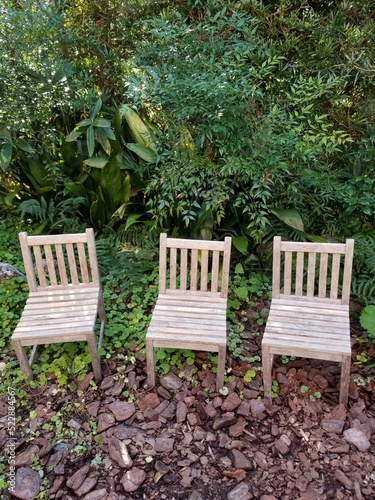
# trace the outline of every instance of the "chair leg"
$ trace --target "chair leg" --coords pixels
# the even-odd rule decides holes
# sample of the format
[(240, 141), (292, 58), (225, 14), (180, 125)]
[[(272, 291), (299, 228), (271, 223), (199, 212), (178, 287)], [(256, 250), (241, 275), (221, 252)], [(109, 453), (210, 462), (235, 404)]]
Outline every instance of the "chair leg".
[(341, 372), (340, 391), (339, 402), (345, 406), (347, 405), (349, 388), (350, 379), (351, 361), (351, 356), (344, 356), (342, 362)]
[(39, 345), (34, 345), (30, 356), (29, 358), (29, 362), (30, 368), (38, 359), (39, 355), (38, 351)]
[(147, 385), (151, 387), (155, 386), (155, 371), (154, 352), (154, 348), (152, 340), (147, 340), (147, 337), (146, 339), (146, 347), (147, 369)]
[(217, 377), (217, 381), (216, 388), (218, 392), (223, 386), (224, 382), (225, 365), (226, 355), (226, 346), (219, 346), (218, 353)]
[(262, 346), (262, 359), (263, 375), (264, 395), (268, 395), (272, 388), (272, 358), (271, 356), (269, 347), (265, 346)]
[(24, 374), (31, 379), (33, 379), (33, 374), (29, 362), (25, 348), (21, 345), (20, 341), (14, 340), (13, 339), (12, 343), (21, 369)]
[(91, 333), (91, 334), (87, 336), (87, 341), (89, 348), (91, 356), (94, 375), (96, 382), (100, 382), (102, 379), (102, 375), (100, 362), (100, 358), (98, 354), (97, 347), (93, 333)]
[(102, 323), (106, 323), (107, 321), (104, 305), (103, 297), (101, 291), (99, 296), (98, 303), (98, 313), (100, 320)]

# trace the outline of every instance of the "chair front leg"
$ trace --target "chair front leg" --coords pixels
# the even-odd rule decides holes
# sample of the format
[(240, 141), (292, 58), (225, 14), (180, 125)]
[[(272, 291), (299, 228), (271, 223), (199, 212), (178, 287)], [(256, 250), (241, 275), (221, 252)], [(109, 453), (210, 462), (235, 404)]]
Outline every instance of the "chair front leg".
[(92, 332), (91, 334), (87, 336), (87, 341), (89, 348), (92, 361), (92, 363), (94, 375), (96, 382), (101, 382), (102, 378), (102, 375), (100, 361), (100, 356), (99, 358), (96, 342), (94, 337), (94, 333)]
[(146, 347), (147, 369), (147, 384), (150, 388), (155, 386), (155, 371), (154, 350), (153, 341), (146, 338)]
[(31, 379), (33, 379), (33, 374), (31, 368), (25, 348), (21, 345), (21, 342), (17, 340), (13, 340), (12, 343), (21, 369), (23, 373)]
[(340, 391), (339, 402), (345, 406), (347, 405), (348, 400), (349, 386), (350, 382), (351, 360), (351, 356), (344, 356), (342, 362), (341, 372)]
[(223, 386), (224, 382), (225, 365), (226, 355), (226, 346), (219, 346), (218, 351), (218, 356), (217, 377), (217, 381), (216, 388), (218, 392)]
[(272, 362), (273, 356), (271, 356), (269, 347), (267, 346), (262, 346), (262, 359), (263, 375), (263, 379), (264, 391), (265, 395), (268, 395), (272, 388)]

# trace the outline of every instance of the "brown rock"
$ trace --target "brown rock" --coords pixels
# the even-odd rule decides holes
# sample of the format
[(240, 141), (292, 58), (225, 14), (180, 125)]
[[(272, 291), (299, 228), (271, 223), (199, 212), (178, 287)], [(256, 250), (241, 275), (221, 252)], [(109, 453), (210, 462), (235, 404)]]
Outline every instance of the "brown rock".
[(185, 421), (187, 413), (187, 408), (186, 404), (182, 401), (179, 401), (177, 405), (176, 412), (176, 419), (177, 423), (181, 423)]
[(327, 388), (329, 384), (326, 378), (319, 374), (316, 374), (313, 379), (319, 388), (323, 390)]
[(108, 405), (108, 408), (114, 413), (116, 421), (120, 421), (120, 422), (124, 421), (128, 419), (134, 414), (136, 410), (134, 404), (121, 401), (116, 401)]
[(301, 492), (305, 492), (309, 482), (307, 478), (303, 475), (300, 475), (296, 480), (295, 485), (297, 489)]
[(89, 465), (86, 465), (82, 467), (70, 477), (67, 481), (66, 485), (71, 489), (75, 491), (76, 490), (81, 486), (89, 472), (90, 468)]
[(120, 481), (125, 491), (129, 493), (136, 491), (140, 486), (146, 478), (146, 474), (141, 468), (134, 467), (126, 472)]
[(274, 444), (275, 448), (283, 455), (289, 453), (289, 449), (291, 442), (289, 438), (285, 435), (283, 435), (279, 438), (281, 439), (276, 440)]
[(233, 392), (227, 396), (227, 397), (221, 407), (223, 411), (228, 412), (230, 412), (239, 407), (242, 401), (239, 397), (237, 393)]
[(233, 454), (234, 460), (234, 466), (237, 470), (238, 469), (248, 470), (253, 468), (251, 461), (239, 450), (235, 449), (232, 449), (231, 452)]
[(100, 405), (100, 401), (94, 401), (88, 406), (87, 411), (93, 418), (97, 417), (98, 412)]
[(338, 469), (336, 470), (335, 471), (335, 477), (346, 489), (351, 490), (353, 489), (353, 484), (352, 482), (346, 475), (342, 470)]
[(250, 500), (253, 496), (251, 492), (249, 490), (249, 486), (245, 483), (242, 482), (239, 484), (233, 489), (229, 492), (227, 496), (227, 500)]
[(140, 411), (143, 411), (147, 409), (153, 409), (157, 407), (160, 403), (160, 400), (156, 393), (149, 393), (144, 396), (144, 397), (137, 400), (137, 405)]
[(100, 433), (109, 428), (115, 425), (115, 419), (113, 415), (108, 413), (101, 413), (99, 416), (98, 421), (97, 432)]
[(45, 456), (52, 450), (52, 446), (49, 440), (45, 438), (41, 437), (34, 439), (33, 444), (34, 444), (40, 447), (38, 454), (41, 458)]
[(248, 417), (250, 413), (250, 406), (249, 402), (243, 400), (237, 410), (237, 414), (246, 417)]
[(164, 452), (168, 453), (172, 451), (174, 447), (174, 442), (176, 441), (172, 438), (160, 437), (161, 438), (156, 438), (154, 448), (156, 452)]
[(228, 427), (235, 424), (237, 420), (233, 412), (229, 412), (224, 414), (223, 413), (222, 417), (215, 419), (212, 426), (214, 430), (218, 430), (224, 428), (224, 427)]
[(92, 491), (84, 496), (82, 500), (108, 500), (107, 494), (108, 495), (107, 491), (105, 488), (101, 488), (101, 489), (93, 491)]
[(35, 445), (31, 446), (21, 453), (17, 454), (16, 458), (15, 459), (15, 466), (18, 467), (26, 467), (30, 466), (33, 462), (33, 461), (36, 455), (37, 457), (39, 452), (39, 447)]
[(321, 425), (324, 430), (329, 433), (341, 434), (343, 430), (345, 422), (345, 421), (340, 420), (327, 419), (323, 420)]
[(257, 417), (258, 416), (266, 410), (265, 406), (263, 402), (257, 399), (253, 399), (248, 403), (250, 403), (250, 407), (251, 413), (253, 417)]
[(345, 439), (351, 444), (352, 444), (357, 447), (358, 450), (363, 451), (363, 452), (368, 450), (371, 446), (371, 444), (363, 432), (358, 429), (352, 428), (351, 428), (343, 432), (343, 434)]
[(169, 372), (166, 376), (161, 378), (160, 380), (160, 384), (166, 389), (171, 392), (172, 392), (176, 391), (180, 389), (182, 385), (182, 382), (180, 378), (172, 372)]
[(109, 440), (108, 445), (108, 449), (111, 459), (115, 461), (122, 468), (129, 468), (133, 466), (133, 462), (130, 456), (126, 445), (116, 437), (112, 436)]
[(99, 479), (95, 476), (90, 476), (85, 479), (79, 488), (75, 490), (75, 492), (79, 498), (85, 495), (91, 491), (96, 485)]
[(22, 467), (17, 470), (15, 477), (15, 483), (12, 495), (19, 499), (24, 500), (34, 500), (40, 491), (41, 480), (39, 474), (31, 468), (27, 467)]
[(233, 438), (234, 438), (238, 437), (242, 435), (248, 423), (245, 419), (241, 418), (239, 418), (237, 422), (233, 425), (229, 427), (228, 432), (229, 436)]

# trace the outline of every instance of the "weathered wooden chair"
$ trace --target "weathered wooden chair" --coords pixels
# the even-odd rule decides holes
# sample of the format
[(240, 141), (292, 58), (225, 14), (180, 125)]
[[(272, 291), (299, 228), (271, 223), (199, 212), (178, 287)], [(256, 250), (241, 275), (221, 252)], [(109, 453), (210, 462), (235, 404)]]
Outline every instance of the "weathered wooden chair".
[[(21, 369), (28, 377), (33, 378), (31, 367), (36, 360), (38, 345), (45, 344), (82, 341), (87, 341), (90, 351), (95, 379), (99, 382), (102, 377), (99, 357), (94, 332), (97, 314), (99, 314), (101, 325), (99, 340), (99, 348), (102, 343), (104, 326), (106, 320), (100, 284), (93, 229), (87, 229), (85, 233), (78, 234), (29, 236), (26, 232), (19, 233), (19, 237), (29, 288), (29, 295), (19, 322), (12, 336), (12, 341)], [(34, 345), (29, 360), (24, 346)]]
[(148, 384), (154, 387), (155, 381), (154, 348), (159, 347), (209, 351), (218, 353), (217, 382), (217, 389), (222, 387), (224, 379), (226, 348), (226, 314), (231, 245), (231, 237), (225, 237), (225, 242), (168, 238), (163, 232), (160, 236), (159, 293), (157, 301), (146, 337)]
[(276, 236), (274, 240), (273, 251), (273, 274), (271, 307), (262, 343), (263, 380), (266, 395), (271, 389), (272, 380), (271, 375), (273, 355), (286, 355), (342, 362), (340, 393), (340, 403), (347, 404), (350, 377), (351, 355), (349, 312), (350, 284), (351, 280), (354, 240), (348, 239), (345, 244), (333, 243), (287, 242)]

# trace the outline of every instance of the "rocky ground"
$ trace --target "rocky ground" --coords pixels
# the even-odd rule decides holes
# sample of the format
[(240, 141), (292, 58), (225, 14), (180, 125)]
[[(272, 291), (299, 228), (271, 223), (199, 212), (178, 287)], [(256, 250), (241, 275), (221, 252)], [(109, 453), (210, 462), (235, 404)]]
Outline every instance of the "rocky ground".
[[(361, 365), (353, 364), (348, 408), (338, 405), (339, 367), (334, 363), (297, 359), (284, 364), (277, 358), (275, 375), (279, 384), (274, 398), (265, 398), (261, 388), (261, 371), (248, 383), (243, 378), (251, 366), (245, 362), (228, 359), (232, 381), (226, 384), (227, 390), (215, 393), (215, 378), (204, 354), (199, 354), (196, 359), (197, 374), (190, 376), (192, 366), (184, 366), (185, 378), (178, 377), (180, 369), (173, 370), (161, 379), (156, 387), (148, 391), (143, 388), (145, 380), (145, 363), (142, 357), (119, 368), (120, 360), (103, 363), (104, 378), (98, 389), (91, 383), (92, 373), (75, 388), (60, 389), (53, 383), (46, 390), (35, 390), (29, 397), (32, 413), (21, 406), (22, 420), (17, 426), (15, 489), (12, 496), (8, 490), (3, 491), (2, 498), (34, 499), (41, 498), (72, 500), (185, 499), (189, 500), (302, 499), (375, 499), (375, 370), (364, 372)], [(260, 355), (261, 327), (250, 322), (244, 333), (244, 346), (249, 356)], [(3, 398), (0, 404), (0, 446), (4, 455), (9, 455), (9, 442), (6, 429), (7, 399)], [(364, 334), (353, 324), (353, 363), (363, 344), (354, 340)], [(375, 358), (374, 346), (369, 345), (367, 356)]]

